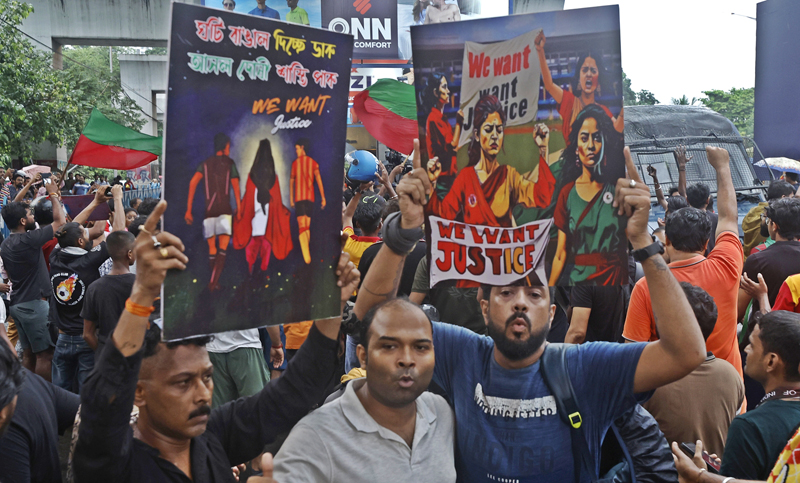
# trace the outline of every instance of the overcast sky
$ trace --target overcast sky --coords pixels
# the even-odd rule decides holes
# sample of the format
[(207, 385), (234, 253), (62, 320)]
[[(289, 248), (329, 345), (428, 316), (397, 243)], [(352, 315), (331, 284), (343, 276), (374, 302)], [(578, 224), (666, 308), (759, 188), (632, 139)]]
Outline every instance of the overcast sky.
[(661, 103), (669, 103), (672, 97), (677, 98), (685, 94), (688, 98), (701, 97), (704, 90), (755, 87), (755, 75), (756, 21), (731, 14), (733, 12), (752, 17), (756, 17), (756, 0), (566, 0), (565, 10), (613, 4), (620, 4), (621, 47), (622, 65), (627, 76), (631, 79), (633, 90), (646, 89), (652, 91)]

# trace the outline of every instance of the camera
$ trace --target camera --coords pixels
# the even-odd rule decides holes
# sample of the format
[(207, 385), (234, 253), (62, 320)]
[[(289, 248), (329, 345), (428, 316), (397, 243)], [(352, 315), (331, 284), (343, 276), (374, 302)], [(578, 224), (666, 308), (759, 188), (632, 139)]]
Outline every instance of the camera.
[(408, 158), (401, 153), (391, 149), (387, 149), (385, 153), (385, 163), (387, 172), (391, 172), (395, 167), (404, 163), (403, 168), (400, 174), (401, 176), (412, 171), (413, 168), (409, 162), (407, 162)]
[(108, 186), (105, 190), (105, 196), (108, 197), (112, 197), (112, 187)]

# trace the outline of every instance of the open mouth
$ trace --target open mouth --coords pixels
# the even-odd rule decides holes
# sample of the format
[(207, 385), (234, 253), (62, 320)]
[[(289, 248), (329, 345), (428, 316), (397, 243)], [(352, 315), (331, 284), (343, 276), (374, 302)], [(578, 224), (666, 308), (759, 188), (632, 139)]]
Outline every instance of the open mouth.
[(411, 387), (414, 383), (414, 378), (410, 376), (406, 375), (399, 377), (398, 383), (401, 387), (406, 388), (407, 388)]

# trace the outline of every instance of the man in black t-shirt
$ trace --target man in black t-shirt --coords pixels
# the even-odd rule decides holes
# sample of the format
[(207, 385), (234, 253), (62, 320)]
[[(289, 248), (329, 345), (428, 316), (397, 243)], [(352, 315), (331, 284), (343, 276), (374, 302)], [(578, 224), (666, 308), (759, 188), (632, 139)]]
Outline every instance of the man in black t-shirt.
[[(51, 364), (53, 352), (53, 345), (48, 326), (49, 305), (47, 300), (51, 291), (47, 268), (42, 250), (42, 246), (52, 239), (55, 231), (64, 225), (65, 221), (63, 208), (60, 202), (53, 203), (53, 223), (42, 228), (36, 229), (32, 210), (23, 202), (11, 202), (2, 208), (2, 216), (11, 233), (0, 245), (0, 251), (6, 271), (13, 286), (11, 297), (9, 314), (14, 318), (23, 348), (23, 365), (49, 382), (51, 378)], [(57, 196), (57, 187), (54, 183), (46, 184), (46, 189), (50, 197)]]
[(78, 396), (58, 388), (20, 367), (16, 355), (12, 349), (2, 324), (0, 325), (0, 478), (5, 483), (53, 482), (62, 480), (58, 450), (59, 436), (73, 424), (79, 403)]
[(570, 295), (572, 314), (569, 328), (566, 335), (565, 342), (579, 344), (585, 342), (595, 342), (599, 341), (614, 342), (623, 342), (622, 334), (630, 293), (630, 286), (626, 284), (622, 286), (576, 286), (572, 288)]
[[(757, 280), (758, 273), (762, 275), (767, 286), (770, 304), (774, 304), (780, 287), (788, 276), (800, 273), (800, 198), (781, 198), (771, 202), (764, 212), (763, 220), (766, 224), (770, 237), (776, 241), (767, 248), (748, 257), (743, 267), (743, 272), (752, 280)], [(750, 295), (740, 287), (738, 295), (738, 316), (741, 321), (751, 299)]]
[[(75, 221), (65, 225), (55, 233), (59, 245), (50, 255), (52, 296), (51, 303), (59, 330), (59, 334), (53, 361), (53, 383), (64, 389), (77, 392), (94, 366), (94, 352), (83, 339), (84, 323), (81, 312), (89, 284), (100, 278), (98, 269), (109, 256), (107, 244), (102, 241), (94, 250), (83, 226)], [(121, 186), (114, 186), (112, 190), (115, 212), (112, 231), (124, 230), (125, 223)]]
[(106, 240), (108, 251), (113, 263), (112, 268), (108, 275), (92, 283), (88, 288), (81, 315), (84, 320), (83, 331), (83, 338), (91, 349), (95, 351), (95, 356), (99, 355), (107, 339), (114, 329), (124, 309), (126, 300), (130, 295), (136, 275), (129, 272), (135, 260), (134, 250), (135, 238), (129, 231), (118, 231), (110, 233)]

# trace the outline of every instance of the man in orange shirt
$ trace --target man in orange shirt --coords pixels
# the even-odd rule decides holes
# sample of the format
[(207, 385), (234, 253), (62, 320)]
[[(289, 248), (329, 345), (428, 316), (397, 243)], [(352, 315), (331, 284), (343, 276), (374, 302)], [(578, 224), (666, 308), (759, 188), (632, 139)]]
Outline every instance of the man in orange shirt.
[[(738, 235), (737, 207), (730, 167), (729, 153), (722, 148), (706, 147), (707, 158), (717, 173), (719, 219), (715, 235), (716, 245), (707, 258), (703, 256), (707, 245), (711, 223), (705, 211), (689, 207), (678, 210), (668, 216), (665, 227), (666, 249), (670, 262), (669, 267), (677, 280), (688, 282), (705, 290), (713, 297), (718, 309), (718, 318), (716, 326), (707, 340), (707, 349), (720, 359), (729, 361), (742, 377), (742, 364), (736, 336), (737, 324), (737, 300), (740, 276), (743, 266), (743, 251)], [(634, 286), (622, 336), (628, 341), (637, 342), (652, 341), (658, 339), (649, 290), (644, 277)]]
[(305, 264), (309, 264), (311, 260), (309, 247), (310, 237), (310, 220), (315, 198), (314, 180), (316, 180), (320, 192), (321, 204), (321, 209), (325, 209), (326, 201), (318, 163), (307, 154), (309, 147), (309, 139), (302, 138), (295, 143), (297, 159), (293, 162), (290, 181), (290, 194), (291, 206), (295, 208), (299, 230), (299, 240)]

